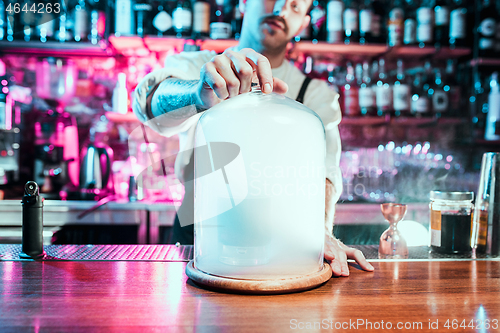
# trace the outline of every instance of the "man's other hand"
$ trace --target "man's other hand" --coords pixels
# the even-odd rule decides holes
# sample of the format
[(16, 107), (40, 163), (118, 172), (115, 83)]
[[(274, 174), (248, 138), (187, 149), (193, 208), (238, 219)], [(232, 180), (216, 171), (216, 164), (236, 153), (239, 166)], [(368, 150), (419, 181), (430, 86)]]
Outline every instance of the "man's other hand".
[(333, 272), (333, 276), (349, 276), (349, 268), (347, 263), (347, 259), (351, 259), (356, 261), (363, 270), (368, 271), (373, 271), (374, 267), (368, 262), (366, 260), (363, 254), (360, 250), (349, 247), (344, 244), (339, 240), (331, 236), (325, 236), (325, 252), (324, 256), (326, 260), (330, 263)]

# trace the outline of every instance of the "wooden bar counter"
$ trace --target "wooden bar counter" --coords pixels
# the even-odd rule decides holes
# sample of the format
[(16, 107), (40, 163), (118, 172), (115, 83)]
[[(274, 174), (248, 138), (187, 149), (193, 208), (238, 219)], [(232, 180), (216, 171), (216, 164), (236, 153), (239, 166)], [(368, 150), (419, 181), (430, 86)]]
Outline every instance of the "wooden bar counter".
[(500, 332), (500, 263), (499, 259), (427, 259), (402, 261), (372, 260), (375, 271), (370, 273), (360, 270), (352, 263), (349, 277), (333, 278), (319, 288), (295, 294), (267, 296), (254, 296), (218, 293), (199, 288), (184, 273), (187, 262), (178, 258), (170, 261), (148, 260), (75, 260), (13, 261), (0, 254), (0, 332), (53, 332), (68, 331), (87, 332), (104, 331), (127, 332), (273, 332), (303, 331), (374, 332), (398, 331), (417, 332)]

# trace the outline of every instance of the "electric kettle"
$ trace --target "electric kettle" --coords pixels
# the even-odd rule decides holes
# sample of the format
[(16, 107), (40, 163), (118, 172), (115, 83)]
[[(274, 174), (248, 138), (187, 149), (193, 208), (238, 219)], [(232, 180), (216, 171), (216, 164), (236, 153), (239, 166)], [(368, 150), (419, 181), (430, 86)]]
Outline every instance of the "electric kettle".
[(113, 150), (108, 146), (104, 144), (94, 142), (92, 132), (91, 135), (91, 141), (82, 151), (80, 156), (82, 157), (80, 167), (80, 195), (82, 200), (98, 200), (114, 193), (113, 179), (112, 174)]

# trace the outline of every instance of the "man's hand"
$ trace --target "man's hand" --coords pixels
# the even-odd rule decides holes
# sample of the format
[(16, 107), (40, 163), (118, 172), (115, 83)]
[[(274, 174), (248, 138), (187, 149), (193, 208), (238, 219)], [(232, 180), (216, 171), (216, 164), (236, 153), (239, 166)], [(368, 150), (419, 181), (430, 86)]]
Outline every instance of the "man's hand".
[(347, 262), (347, 259), (352, 259), (356, 261), (363, 270), (369, 271), (373, 271), (374, 267), (369, 263), (366, 260), (362, 252), (359, 250), (349, 247), (345, 245), (339, 240), (331, 236), (325, 236), (325, 252), (324, 256), (327, 261), (329, 261), (333, 272), (333, 276), (349, 276), (349, 270)]
[(284, 94), (288, 89), (287, 84), (281, 80), (273, 77), (269, 60), (264, 56), (251, 49), (246, 48), (239, 51), (226, 50), (224, 53), (216, 56), (202, 67), (200, 74), (200, 80), (197, 88), (198, 98), (198, 102), (201, 107), (207, 109), (217, 104), (223, 100), (251, 91), (251, 87), (252, 79), (256, 76), (263, 92), (268, 93), (274, 92)]

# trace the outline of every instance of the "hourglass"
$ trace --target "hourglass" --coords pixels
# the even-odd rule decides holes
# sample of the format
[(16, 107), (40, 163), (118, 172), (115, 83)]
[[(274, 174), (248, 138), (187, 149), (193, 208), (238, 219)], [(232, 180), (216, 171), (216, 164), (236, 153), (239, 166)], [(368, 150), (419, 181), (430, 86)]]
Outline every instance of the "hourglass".
[(379, 244), (379, 259), (408, 259), (408, 249), (407, 244), (397, 228), (397, 224), (402, 220), (406, 213), (407, 205), (395, 203), (386, 203), (381, 205), (381, 211), (385, 218), (390, 224), (389, 228), (382, 233)]

